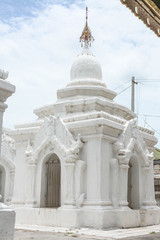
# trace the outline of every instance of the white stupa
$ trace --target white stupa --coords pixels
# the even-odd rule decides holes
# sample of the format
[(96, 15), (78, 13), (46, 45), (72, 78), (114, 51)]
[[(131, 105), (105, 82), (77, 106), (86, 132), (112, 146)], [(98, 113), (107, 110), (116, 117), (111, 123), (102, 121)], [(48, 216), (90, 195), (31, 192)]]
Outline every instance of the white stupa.
[(38, 120), (32, 123), (18, 125), (14, 130), (7, 133), (10, 137), (14, 139), (16, 148), (14, 190), (12, 203), (15, 207), (17, 215), (17, 223), (22, 224), (27, 224), (72, 227), (85, 227), (104, 228), (119, 227), (121, 228), (143, 226), (160, 223), (160, 213), (159, 209), (156, 205), (154, 193), (153, 170), (153, 156), (154, 146), (157, 142), (153, 131), (136, 125), (135, 114), (127, 108), (118, 104), (114, 100), (116, 93), (108, 89), (102, 79), (102, 71), (100, 65), (89, 49), (93, 38), (87, 22), (87, 15), (86, 17), (86, 24), (80, 39), (83, 49), (81, 54), (77, 56), (71, 68), (71, 77), (70, 81), (66, 87), (57, 91), (57, 102), (53, 104), (36, 109), (34, 113), (38, 116)]

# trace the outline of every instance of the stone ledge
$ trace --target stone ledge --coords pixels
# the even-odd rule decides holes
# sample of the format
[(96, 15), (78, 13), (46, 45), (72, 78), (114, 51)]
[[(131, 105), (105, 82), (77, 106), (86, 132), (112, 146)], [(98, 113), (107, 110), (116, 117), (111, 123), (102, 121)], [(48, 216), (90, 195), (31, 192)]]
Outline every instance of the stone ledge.
[(11, 96), (15, 91), (15, 86), (6, 81), (0, 79), (0, 101), (5, 102), (9, 96)]

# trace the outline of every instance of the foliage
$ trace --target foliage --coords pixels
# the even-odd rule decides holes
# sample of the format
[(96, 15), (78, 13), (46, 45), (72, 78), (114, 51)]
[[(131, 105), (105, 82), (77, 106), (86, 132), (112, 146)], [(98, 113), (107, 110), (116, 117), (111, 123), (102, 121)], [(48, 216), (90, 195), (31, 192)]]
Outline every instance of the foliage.
[(154, 156), (155, 161), (156, 160), (160, 160), (160, 149), (156, 148), (155, 147)]
[(157, 6), (160, 10), (160, 0), (152, 0)]

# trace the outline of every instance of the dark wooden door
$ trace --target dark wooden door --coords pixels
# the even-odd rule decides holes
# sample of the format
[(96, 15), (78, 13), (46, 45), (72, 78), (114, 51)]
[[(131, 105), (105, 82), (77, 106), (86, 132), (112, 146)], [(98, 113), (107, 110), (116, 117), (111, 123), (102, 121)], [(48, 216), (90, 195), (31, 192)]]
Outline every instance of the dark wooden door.
[(60, 192), (61, 186), (60, 188), (61, 182), (61, 168), (59, 159), (57, 155), (55, 154), (53, 155), (52, 155), (46, 163), (47, 171), (47, 186), (46, 201), (46, 205), (47, 207), (58, 208), (60, 205)]

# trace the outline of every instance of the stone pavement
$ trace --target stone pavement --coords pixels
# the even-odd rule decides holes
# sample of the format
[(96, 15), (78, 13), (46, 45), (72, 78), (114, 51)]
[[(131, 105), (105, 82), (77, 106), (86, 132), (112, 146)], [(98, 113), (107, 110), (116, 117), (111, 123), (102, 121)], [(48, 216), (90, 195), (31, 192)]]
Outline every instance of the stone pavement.
[(137, 228), (126, 229), (106, 230), (97, 230), (84, 228), (78, 229), (59, 228), (57, 227), (36, 226), (18, 225), (17, 225), (16, 228), (14, 240), (76, 240), (105, 240), (114, 240), (118, 239), (133, 240), (159, 240), (160, 238), (160, 225), (152, 226)]

